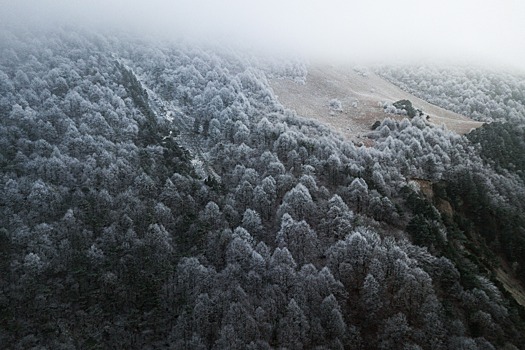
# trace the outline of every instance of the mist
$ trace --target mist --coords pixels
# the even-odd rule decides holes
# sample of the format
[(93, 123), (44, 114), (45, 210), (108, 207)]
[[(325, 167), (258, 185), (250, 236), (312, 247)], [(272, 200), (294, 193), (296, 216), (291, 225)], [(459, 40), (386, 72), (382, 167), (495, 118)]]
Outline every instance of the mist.
[(211, 42), (244, 47), (274, 54), (291, 54), (303, 56), (310, 60), (321, 60), (333, 62), (389, 63), (403, 61), (415, 62), (430, 61), (465, 64), (477, 63), (516, 68), (525, 71), (525, 3), (517, 0), (454, 1), (450, 0), (427, 2), (412, 0), (358, 2), (338, 0), (315, 1), (311, 0), (267, 0), (263, 1), (221, 0), (153, 0), (147, 1), (125, 0), (53, 0), (34, 1), (20, 0), (2, 4), (1, 21), (7, 23), (30, 23), (42, 25), (80, 24), (91, 28), (116, 29), (168, 39)]

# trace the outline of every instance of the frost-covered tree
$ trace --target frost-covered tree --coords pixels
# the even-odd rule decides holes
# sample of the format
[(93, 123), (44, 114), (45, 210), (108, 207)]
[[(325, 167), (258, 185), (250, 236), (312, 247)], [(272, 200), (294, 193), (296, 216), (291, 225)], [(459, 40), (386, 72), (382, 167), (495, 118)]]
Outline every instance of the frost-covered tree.
[(289, 214), (284, 214), (281, 221), (281, 227), (276, 236), (276, 242), (278, 246), (282, 248), (287, 247), (295, 258), (296, 261), (301, 265), (307, 261), (306, 257), (312, 257), (318, 255), (319, 249), (319, 241), (316, 234), (304, 220), (299, 222), (294, 220)]
[(292, 217), (297, 220), (308, 219), (309, 221), (314, 213), (315, 205), (309, 191), (303, 184), (300, 183), (292, 189), (286, 193), (283, 199), (283, 203), (281, 205), (278, 209), (279, 217), (287, 213)]

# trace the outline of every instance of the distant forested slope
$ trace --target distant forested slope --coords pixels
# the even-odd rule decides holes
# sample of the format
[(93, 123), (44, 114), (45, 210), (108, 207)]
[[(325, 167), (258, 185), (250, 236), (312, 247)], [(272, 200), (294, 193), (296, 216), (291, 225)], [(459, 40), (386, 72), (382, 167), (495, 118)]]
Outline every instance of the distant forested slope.
[(477, 120), (486, 121), (495, 120), (499, 121), (506, 120), (525, 123), (525, 75), (484, 69), (473, 67), (467, 67), (410, 66), (400, 67), (386, 66), (378, 69), (378, 73), (403, 89), (412, 93), (419, 97), (439, 106), (473, 118)]
[[(376, 142), (369, 148), (344, 141), (324, 126), (302, 119), (279, 105), (267, 83), (268, 74), (304, 77), (304, 66), (293, 64), (257, 64), (241, 55), (185, 45), (158, 44), (120, 36), (106, 36), (67, 28), (50, 31), (14, 31), (4, 28), (0, 34), (0, 343), (7, 349), (102, 349), (106, 348), (205, 349), (470, 349), (517, 348), (525, 344), (523, 311), (494, 279), (495, 257), (486, 252), (489, 243), (477, 242), (479, 223), (473, 215), (474, 193), (482, 195), (486, 207), (506, 209), (516, 215), (516, 232), (521, 232), (525, 200), (523, 181), (517, 174), (496, 172), (468, 140), (441, 128), (429, 127), (420, 117), (399, 122), (387, 119), (370, 135)], [(523, 272), (523, 262), (508, 255), (518, 274)], [(423, 183), (430, 183), (432, 196), (423, 190)], [(446, 201), (452, 210), (442, 209)]]

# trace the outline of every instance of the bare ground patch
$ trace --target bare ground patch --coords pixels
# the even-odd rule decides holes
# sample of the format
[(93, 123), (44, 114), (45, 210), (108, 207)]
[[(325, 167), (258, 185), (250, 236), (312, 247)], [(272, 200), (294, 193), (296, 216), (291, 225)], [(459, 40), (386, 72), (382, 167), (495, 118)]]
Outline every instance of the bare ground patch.
[(513, 274), (509, 272), (509, 268), (504, 264), (501, 265), (503, 266), (495, 270), (496, 278), (502, 283), (504, 287), (514, 298), (517, 303), (524, 307), (525, 307), (525, 289), (521, 283), (511, 275)]
[[(270, 84), (279, 100), (285, 107), (295, 110), (300, 116), (317, 120), (331, 127), (347, 138), (356, 141), (369, 131), (374, 122), (389, 117), (401, 120), (402, 117), (384, 113), (381, 102), (392, 102), (403, 99), (409, 99), (415, 108), (419, 108), (430, 117), (428, 122), (438, 125), (444, 124), (447, 128), (460, 134), (469, 133), (472, 129), (480, 127), (483, 123), (474, 121), (464, 116), (433, 105), (404, 91), (371, 72), (365, 75), (355, 71), (350, 67), (318, 66), (311, 66), (305, 84), (298, 83), (288, 79), (271, 79)], [(340, 111), (336, 111), (330, 108), (330, 102), (333, 98), (341, 101), (342, 107)]]

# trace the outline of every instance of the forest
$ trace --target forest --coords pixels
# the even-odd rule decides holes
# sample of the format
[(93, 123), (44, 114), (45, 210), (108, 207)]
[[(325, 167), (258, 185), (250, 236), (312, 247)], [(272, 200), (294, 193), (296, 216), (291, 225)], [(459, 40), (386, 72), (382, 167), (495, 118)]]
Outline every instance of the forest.
[(372, 146), (355, 145), (319, 123), (305, 119), (281, 105), (269, 85), (268, 77), (301, 80), (307, 76), (307, 65), (297, 61), (265, 61), (231, 50), (153, 41), (120, 34), (106, 34), (66, 27), (43, 30), (1, 28), (0, 33), (0, 341), (3, 349), (495, 349), (524, 349), (525, 340), (525, 301), (501, 279), (501, 274), (525, 286), (525, 85), (523, 76), (471, 68), (380, 66), (377, 71), (392, 82), (434, 104), (488, 123), (464, 137), (428, 123), (421, 116), (396, 121), (388, 116), (369, 135)]

